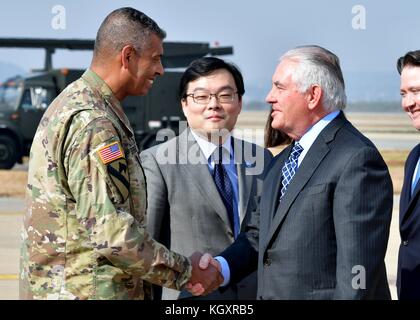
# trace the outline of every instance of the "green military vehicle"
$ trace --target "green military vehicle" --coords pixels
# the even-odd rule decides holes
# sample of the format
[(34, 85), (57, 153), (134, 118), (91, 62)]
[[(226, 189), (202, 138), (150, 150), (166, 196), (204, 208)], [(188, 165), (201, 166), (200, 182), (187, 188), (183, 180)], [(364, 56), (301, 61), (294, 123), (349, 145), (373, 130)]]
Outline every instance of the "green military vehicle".
[[(14, 77), (0, 84), (0, 169), (10, 169), (17, 163), (22, 163), (23, 157), (28, 156), (32, 141), (39, 122), (45, 110), (52, 101), (67, 85), (80, 77), (85, 70), (57, 69), (52, 69), (52, 55), (56, 49), (85, 50), (93, 50), (94, 40), (22, 39), (0, 38), (0, 47), (37, 48), (42, 48), (46, 50), (45, 64), (44, 69), (32, 72), (28, 75)], [(157, 79), (146, 97), (127, 97), (122, 103), (124, 110), (131, 122), (140, 151), (157, 143), (155, 138), (158, 131), (162, 129), (171, 129), (178, 135), (178, 122), (185, 119), (177, 96), (177, 89), (182, 72), (181, 68), (185, 68), (192, 60), (208, 55), (224, 55), (233, 53), (233, 47), (212, 47), (207, 43), (164, 42), (164, 55), (162, 62), (165, 69), (165, 74)]]

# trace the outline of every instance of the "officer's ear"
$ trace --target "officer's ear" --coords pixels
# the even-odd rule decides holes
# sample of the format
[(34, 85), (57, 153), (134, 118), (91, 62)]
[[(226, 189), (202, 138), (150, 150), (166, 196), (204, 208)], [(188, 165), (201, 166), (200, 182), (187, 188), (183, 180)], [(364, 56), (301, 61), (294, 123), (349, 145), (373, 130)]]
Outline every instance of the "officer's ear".
[(129, 67), (130, 61), (132, 61), (136, 53), (134, 47), (131, 45), (127, 45), (123, 47), (121, 51), (121, 64), (124, 69), (128, 69)]
[(310, 87), (305, 94), (306, 94), (307, 103), (308, 105), (308, 109), (313, 110), (321, 104), (323, 95), (323, 91), (320, 85), (316, 84), (311, 86)]

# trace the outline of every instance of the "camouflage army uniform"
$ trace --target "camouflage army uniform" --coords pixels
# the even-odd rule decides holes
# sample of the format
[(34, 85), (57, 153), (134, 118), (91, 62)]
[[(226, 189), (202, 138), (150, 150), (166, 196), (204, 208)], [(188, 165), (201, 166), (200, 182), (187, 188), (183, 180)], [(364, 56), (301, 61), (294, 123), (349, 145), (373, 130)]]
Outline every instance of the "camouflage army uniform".
[(119, 103), (107, 85), (92, 70), (87, 70), (81, 78), (66, 88), (49, 107), (41, 121), (34, 139), (30, 155), (27, 191), (27, 208), (22, 235), (20, 282), (20, 295), (22, 299), (145, 299), (143, 280), (179, 290), (185, 285), (191, 275), (191, 265), (189, 259), (170, 251), (165, 247), (152, 239), (145, 229), (146, 193), (144, 175), (140, 165), (138, 151), (130, 124)]

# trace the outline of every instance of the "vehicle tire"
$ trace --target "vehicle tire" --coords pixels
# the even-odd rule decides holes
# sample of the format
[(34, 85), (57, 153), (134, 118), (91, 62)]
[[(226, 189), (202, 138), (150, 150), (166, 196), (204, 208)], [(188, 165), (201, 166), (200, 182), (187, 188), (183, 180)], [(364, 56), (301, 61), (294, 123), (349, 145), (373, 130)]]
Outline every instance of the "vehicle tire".
[(0, 169), (10, 169), (14, 166), (17, 161), (17, 153), (18, 155), (17, 145), (14, 139), (8, 136), (0, 136)]
[[(141, 141), (140, 151), (150, 148), (157, 145), (165, 142), (172, 138), (173, 134), (174, 134), (172, 130), (168, 128), (164, 128), (159, 130), (161, 137), (165, 137), (165, 139), (161, 141), (157, 141), (157, 136), (155, 133), (151, 133), (145, 136)], [(166, 135), (165, 130), (169, 130), (167, 134)]]
[(154, 146), (158, 144), (159, 144), (156, 140), (156, 135), (154, 134), (148, 134), (150, 135), (146, 135), (141, 141), (141, 145), (139, 146), (140, 152), (144, 150)]

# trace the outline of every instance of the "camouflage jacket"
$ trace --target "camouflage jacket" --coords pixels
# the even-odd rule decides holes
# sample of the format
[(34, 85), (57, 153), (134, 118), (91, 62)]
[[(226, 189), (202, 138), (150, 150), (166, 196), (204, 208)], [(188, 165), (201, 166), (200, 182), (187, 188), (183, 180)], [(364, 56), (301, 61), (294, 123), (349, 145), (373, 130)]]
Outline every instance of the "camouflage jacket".
[(20, 283), (20, 299), (145, 299), (144, 281), (176, 289), (182, 289), (191, 275), (191, 265), (189, 259), (171, 251), (151, 238), (145, 228), (146, 195), (145, 180), (131, 126), (119, 102), (105, 83), (92, 70), (87, 70), (80, 79), (68, 86), (52, 103), (42, 118), (33, 142), (30, 154), (26, 200), (27, 207), (22, 235)]

